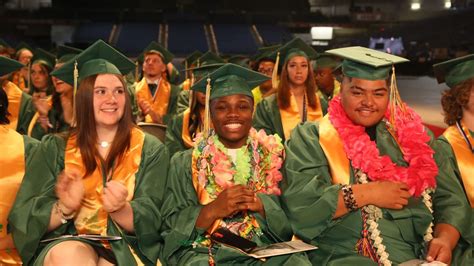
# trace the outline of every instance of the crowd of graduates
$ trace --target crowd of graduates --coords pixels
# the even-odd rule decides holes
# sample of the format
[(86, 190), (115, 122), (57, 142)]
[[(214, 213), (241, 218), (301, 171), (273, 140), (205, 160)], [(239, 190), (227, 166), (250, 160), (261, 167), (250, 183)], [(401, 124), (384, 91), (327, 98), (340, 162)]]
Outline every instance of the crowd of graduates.
[[(2, 40), (0, 44), (0, 137), (0, 265), (228, 265), (389, 265), (402, 263), (440, 265), (473, 265), (474, 221), (474, 54), (433, 65), (437, 81), (450, 87), (442, 94), (442, 106), (448, 128), (438, 139), (422, 124), (422, 118), (400, 99), (396, 79), (396, 65), (406, 62), (405, 58), (362, 47), (344, 47), (319, 53), (298, 37), (286, 43), (262, 48), (252, 57), (237, 56), (225, 59), (211, 52), (194, 52), (183, 60), (184, 72), (180, 73), (173, 64), (173, 54), (154, 41), (134, 61), (100, 39), (84, 50), (59, 45), (54, 53), (22, 43), (15, 50)], [(316, 246), (316, 250), (256, 259), (212, 239), (220, 228), (254, 242), (258, 247), (297, 239)]]

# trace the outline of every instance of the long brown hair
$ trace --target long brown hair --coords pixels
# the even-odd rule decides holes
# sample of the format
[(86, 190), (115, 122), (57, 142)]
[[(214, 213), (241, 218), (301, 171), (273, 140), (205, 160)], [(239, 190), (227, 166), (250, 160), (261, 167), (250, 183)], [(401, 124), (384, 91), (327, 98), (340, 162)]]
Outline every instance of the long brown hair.
[(463, 107), (466, 107), (469, 101), (471, 90), (474, 85), (474, 78), (472, 78), (454, 86), (450, 89), (444, 91), (442, 95), (441, 102), (444, 113), (445, 118), (444, 119), (446, 124), (450, 126), (455, 124), (458, 120), (462, 118), (463, 114)]
[[(86, 169), (85, 176), (91, 175), (98, 166), (96, 158), (101, 158), (99, 154), (97, 147), (98, 138), (96, 128), (93, 101), (93, 95), (95, 82), (98, 75), (94, 75), (85, 78), (81, 81), (76, 95), (75, 107), (77, 126), (71, 133), (77, 136), (77, 146), (80, 150), (82, 159)], [(117, 132), (111, 145), (110, 150), (105, 161), (99, 159), (105, 167), (106, 174), (110, 172), (115, 164), (120, 163), (125, 153), (130, 148), (131, 130), (135, 126), (133, 122), (130, 99), (124, 78), (120, 75), (116, 75), (121, 82), (126, 93), (124, 111), (123, 115), (118, 124)]]
[[(290, 105), (290, 98), (291, 94), (290, 89), (290, 82), (287, 67), (288, 69), (288, 62), (292, 59), (288, 59), (283, 66), (280, 77), (280, 81), (277, 92), (277, 99), (279, 108), (284, 109), (288, 108)], [(317, 107), (316, 91), (317, 91), (313, 72), (312, 67), (308, 58), (306, 58), (308, 66), (308, 74), (307, 78), (305, 82), (306, 91), (306, 95), (308, 102), (309, 106), (313, 108)]]

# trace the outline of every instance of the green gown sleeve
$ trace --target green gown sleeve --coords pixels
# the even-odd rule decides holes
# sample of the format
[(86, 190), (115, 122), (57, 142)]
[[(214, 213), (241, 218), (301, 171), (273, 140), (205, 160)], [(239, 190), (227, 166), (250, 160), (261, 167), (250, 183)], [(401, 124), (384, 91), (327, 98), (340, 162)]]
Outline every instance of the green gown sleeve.
[(166, 195), (162, 207), (161, 211), (164, 218), (164, 223), (162, 231), (164, 242), (164, 246), (161, 258), (168, 264), (173, 265), (177, 264), (186, 251), (192, 248), (190, 244), (204, 231), (199, 231), (195, 229), (195, 223), (202, 207), (199, 205), (195, 190), (192, 184), (192, 180), (190, 168), (191, 164), (191, 156), (192, 150), (188, 150), (183, 152), (179, 152), (172, 157), (169, 170), (167, 187), (165, 191)]
[(30, 162), (36, 149), (39, 145), (40, 143), (39, 141), (33, 138), (23, 135), (24, 144), (25, 156), (25, 164), (26, 168), (27, 166)]
[(127, 88), (130, 98), (131, 106), (132, 110), (132, 114), (134, 118), (135, 121), (137, 116), (138, 117), (140, 113), (140, 109), (139, 109), (136, 97), (135, 84), (135, 83), (131, 84), (127, 84)]
[(28, 94), (23, 92), (20, 105), (20, 109), (17, 127), (16, 131), (23, 135), (27, 134), (28, 128), (29, 125), (31, 120), (36, 112), (36, 110), (33, 104), (32, 100), (32, 96)]
[(169, 100), (167, 113), (164, 117), (163, 120), (165, 125), (171, 119), (173, 119), (176, 114), (177, 110), (177, 104), (178, 96), (181, 90), (180, 89), (178, 86), (170, 84), (171, 88), (170, 96)]
[(178, 115), (173, 119), (168, 122), (168, 126), (166, 131), (165, 144), (168, 149), (169, 153), (171, 157), (177, 152), (179, 151), (183, 151), (187, 149), (182, 139), (182, 129), (183, 119), (183, 115), (182, 113)]
[(189, 109), (189, 103), (190, 91), (188, 90), (182, 90), (179, 94), (177, 100), (177, 104), (176, 113), (179, 114), (183, 113), (188, 107)]
[(42, 141), (32, 155), (31, 160), (27, 166), (24, 178), (17, 195), (15, 203), (9, 216), (9, 224), (15, 245), (25, 265), (29, 265), (33, 262), (34, 258), (45, 245), (38, 243), (44, 236), (49, 237), (58, 236), (66, 232), (68, 225), (62, 225), (54, 231), (47, 233), (47, 228), (50, 218), (51, 210), (56, 199), (54, 191), (57, 176), (64, 167), (64, 157), (65, 141), (57, 136), (49, 135), (42, 140)]
[(257, 105), (253, 118), (253, 127), (258, 130), (262, 129), (268, 134), (278, 134), (283, 142), (285, 139), (283, 132), (283, 127), (281, 121), (280, 115), (276, 101), (276, 95), (272, 95), (265, 98), (260, 102)]
[(332, 185), (327, 161), (323, 151), (319, 145), (319, 134), (315, 123), (308, 122), (302, 125), (298, 125), (292, 132), (291, 139), (287, 141), (285, 147), (286, 157), (284, 166), (285, 174), (282, 197), (283, 206), (286, 210), (294, 231), (296, 235), (306, 241), (310, 242), (323, 232), (333, 221), (333, 217), (337, 207), (338, 197), (340, 185)]
[[(473, 209), (471, 207), (466, 196), (454, 153), (448, 141), (442, 135), (436, 142), (434, 147), (436, 152), (435, 157), (439, 170), (439, 174), (437, 177), (437, 187), (433, 199), (435, 224), (442, 223), (450, 224), (458, 230), (461, 236), (453, 253), (452, 265), (471, 265), (474, 261), (473, 255), (474, 231)], [(471, 263), (466, 262), (470, 257)]]
[[(169, 161), (169, 155), (165, 146), (154, 137), (147, 134), (145, 138), (142, 154), (142, 159), (139, 170), (136, 175), (136, 181), (134, 194), (133, 198), (130, 202), (133, 212), (135, 236), (128, 235), (126, 240), (134, 249), (145, 264), (150, 265), (155, 265), (159, 255), (163, 241), (159, 232), (162, 222), (162, 215), (159, 211), (163, 202), (164, 191), (166, 184)], [(118, 257), (120, 252), (114, 252)]]

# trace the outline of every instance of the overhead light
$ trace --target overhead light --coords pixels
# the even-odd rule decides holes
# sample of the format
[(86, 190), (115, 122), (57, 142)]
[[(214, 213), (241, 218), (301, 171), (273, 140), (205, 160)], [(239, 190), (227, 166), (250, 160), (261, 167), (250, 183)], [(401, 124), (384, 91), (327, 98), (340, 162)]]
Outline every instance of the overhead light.
[(333, 27), (328, 27), (320, 26), (318, 27), (312, 27), (311, 30), (311, 35), (313, 40), (332, 40), (333, 38)]
[(452, 5), (451, 2), (452, 1), (445, 1), (445, 5), (443, 6), (447, 9), (450, 9)]
[(411, 10), (419, 10), (421, 6), (420, 3), (412, 3), (411, 6)]

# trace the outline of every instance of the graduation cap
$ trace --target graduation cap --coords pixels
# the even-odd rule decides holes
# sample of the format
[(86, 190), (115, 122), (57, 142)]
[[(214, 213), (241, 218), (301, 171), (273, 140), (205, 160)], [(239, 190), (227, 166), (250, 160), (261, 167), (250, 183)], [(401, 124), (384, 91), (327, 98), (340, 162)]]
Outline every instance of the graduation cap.
[(50, 69), (51, 71), (54, 67), (55, 63), (55, 55), (41, 48), (37, 48), (34, 53), (34, 55), (32, 59), (31, 60), (32, 64), (30, 65), (36, 64), (40, 64), (44, 65)]
[[(314, 49), (299, 38), (295, 38), (276, 50), (269, 55), (276, 56), (275, 66), (272, 75), (272, 83), (274, 88), (278, 88), (278, 71), (279, 67), (281, 67), (286, 63), (292, 58), (296, 56), (302, 56), (308, 59), (308, 60), (315, 59), (317, 55), (317, 53)], [(280, 62), (280, 58), (285, 58), (282, 62)]]
[(24, 67), (24, 65), (17, 61), (9, 58), (8, 57), (0, 56), (0, 76), (3, 76), (11, 73), (23, 67)]
[(407, 114), (406, 109), (399, 94), (396, 82), (395, 69), (395, 64), (407, 62), (410, 61), (408, 59), (383, 52), (359, 46), (354, 46), (352, 47), (348, 47), (329, 50), (326, 53), (338, 56), (344, 59), (342, 63), (342, 72), (345, 76), (368, 80), (385, 80), (389, 78), (390, 70), (392, 71), (390, 86), (390, 123), (393, 127), (395, 125), (396, 115), (399, 115), (396, 111), (397, 109), (401, 109), (400, 115)]
[(206, 94), (205, 116), (204, 121), (204, 131), (205, 137), (209, 136), (209, 125), (210, 117), (209, 104), (210, 100), (226, 96), (239, 94), (248, 96), (253, 98), (252, 89), (269, 79), (269, 77), (260, 73), (238, 65), (227, 63), (208, 75), (208, 77), (200, 80), (191, 87), (191, 90), (201, 92)]
[(200, 57), (196, 60), (197, 65), (199, 66), (203, 65), (216, 64), (222, 64), (226, 62), (220, 57), (216, 54), (210, 51), (209, 51), (205, 53)]
[(184, 63), (186, 69), (188, 68), (195, 63), (197, 59), (203, 55), (203, 53), (197, 50), (187, 56), (183, 62), (183, 65)]
[(57, 48), (56, 59), (57, 57), (57, 63), (64, 63), (70, 60), (83, 51), (84, 50), (76, 48), (69, 46), (63, 45), (59, 45)]
[(379, 80), (388, 78), (393, 65), (400, 63), (408, 62), (409, 60), (401, 57), (367, 48), (358, 46), (354, 46), (352, 47), (348, 47), (329, 50), (326, 53), (338, 56), (344, 59), (342, 63), (342, 71), (345, 76), (369, 80)]
[(9, 44), (4, 40), (0, 38), (0, 46), (2, 46), (6, 48), (11, 48), (11, 45)]
[[(76, 88), (75, 80), (79, 81), (89, 76), (97, 74), (106, 74), (104, 73), (112, 74), (125, 75), (134, 69), (135, 65), (133, 62), (120, 52), (103, 41), (101, 40), (96, 41), (96, 42), (59, 68), (53, 71), (51, 74), (67, 83), (75, 86)], [(75, 69), (77, 69), (77, 76), (75, 79)]]
[(313, 63), (313, 70), (316, 70), (324, 68), (329, 68), (333, 69), (337, 68), (340, 64), (339, 60), (336, 59), (336, 57), (330, 54), (324, 53), (320, 54), (319, 54), (316, 59)]
[(26, 49), (32, 52), (35, 50), (30, 46), (30, 45), (25, 42), (24, 43), (23, 41), (19, 43), (15, 48), (16, 52), (17, 50), (17, 56), (22, 50)]
[(474, 54), (469, 55), (453, 59), (433, 65), (434, 74), (437, 79), (438, 83), (446, 83), (447, 86), (452, 87), (457, 85), (464, 81), (474, 77)]
[(240, 55), (235, 55), (231, 57), (226, 61), (229, 63), (231, 63), (242, 66), (243, 67), (249, 68), (250, 67), (249, 64), (250, 60), (248, 56)]
[(255, 55), (251, 57), (251, 60), (257, 62), (257, 63), (262, 60), (267, 59), (272, 61), (276, 61), (276, 53), (272, 53), (277, 50), (281, 47), (281, 44), (277, 44), (275, 45), (260, 47)]
[(160, 56), (163, 60), (163, 64), (168, 64), (174, 57), (174, 55), (161, 45), (154, 41), (152, 41), (137, 58), (138, 62), (143, 63), (144, 61), (145, 55), (154, 53), (160, 55)]

